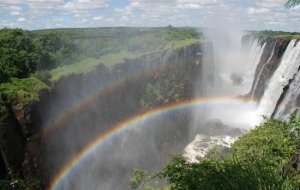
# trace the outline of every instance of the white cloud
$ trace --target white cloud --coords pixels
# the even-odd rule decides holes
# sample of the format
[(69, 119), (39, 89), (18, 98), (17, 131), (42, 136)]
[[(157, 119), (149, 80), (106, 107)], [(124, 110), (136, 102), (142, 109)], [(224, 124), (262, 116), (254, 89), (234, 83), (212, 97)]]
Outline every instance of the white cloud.
[(61, 5), (61, 9), (69, 11), (80, 10), (90, 10), (101, 9), (107, 7), (108, 7), (108, 5), (105, 0), (75, 0), (65, 3), (62, 7)]
[(9, 8), (10, 10), (15, 11), (21, 11), (23, 9), (19, 6), (17, 6), (11, 5)]
[(11, 14), (10, 15), (14, 16), (18, 16), (22, 14), (18, 11), (13, 11), (9, 13)]
[[(284, 8), (285, 0), (129, 0), (127, 6), (120, 8), (113, 7), (113, 2), (118, 0), (71, 0), (67, 2), (63, 0), (0, 0), (0, 25), (11, 25), (25, 27), (30, 29), (47, 27), (48, 28), (62, 26), (62, 27), (99, 26), (116, 26), (120, 25), (135, 26), (166, 26), (170, 24), (178, 26), (205, 26), (218, 25), (218, 23), (231, 23), (246, 29), (271, 29), (276, 28), (279, 30), (300, 30), (300, 16), (299, 9), (288, 9)], [(1, 21), (7, 17), (1, 18), (2, 13), (13, 15), (12, 20)], [(108, 2), (112, 7), (108, 7)], [(58, 17), (62, 19), (53, 19)]]
[(84, 18), (82, 18), (78, 20), (78, 22), (83, 23), (87, 23), (88, 21), (88, 19)]
[(95, 21), (98, 21), (103, 20), (103, 17), (101, 16), (96, 16), (98, 17), (93, 17), (94, 22)]
[(17, 21), (22, 22), (26, 21), (28, 19), (26, 19), (22, 17), (21, 17), (17, 19)]
[(270, 10), (266, 8), (255, 8), (251, 7), (249, 8), (248, 9), (248, 13), (251, 14), (265, 14), (270, 12)]
[(179, 5), (179, 8), (186, 9), (198, 9), (202, 7), (198, 4), (194, 4), (191, 3), (187, 4)]
[(124, 15), (121, 19), (121, 21), (128, 21), (129, 19), (125, 16)]
[(254, 0), (256, 5), (258, 6), (256, 7), (271, 8), (278, 8), (282, 9), (286, 2), (286, 0)]
[[(15, 7), (19, 7), (23, 5), (25, 5), (29, 7), (30, 8), (49, 8), (49, 6), (59, 6), (64, 4), (64, 0), (12, 0), (14, 1), (8, 0), (1, 0), (0, 5), (9, 6), (12, 8)], [(19, 10), (21, 9), (16, 9)]]

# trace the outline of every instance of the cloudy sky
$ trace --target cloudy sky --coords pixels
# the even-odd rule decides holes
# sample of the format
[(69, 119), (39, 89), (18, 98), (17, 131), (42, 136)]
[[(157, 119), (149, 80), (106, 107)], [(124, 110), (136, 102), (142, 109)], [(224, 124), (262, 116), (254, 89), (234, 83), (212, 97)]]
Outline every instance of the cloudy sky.
[(0, 28), (5, 27), (19, 27), (30, 30), (48, 28), (85, 27), (124, 26), (166, 26), (170, 24), (174, 26), (196, 26), (207, 27), (227, 23), (226, 25), (238, 27), (243, 29), (260, 30), (268, 29), (300, 32), (300, 7), (296, 7), (292, 9), (283, 8), (286, 0), (0, 0)]

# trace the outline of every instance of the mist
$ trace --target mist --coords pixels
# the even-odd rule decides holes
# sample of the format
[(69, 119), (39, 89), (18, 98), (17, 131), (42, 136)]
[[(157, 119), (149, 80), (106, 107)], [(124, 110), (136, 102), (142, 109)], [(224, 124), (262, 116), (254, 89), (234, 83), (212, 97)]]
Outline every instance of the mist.
[[(113, 133), (94, 150), (78, 162), (68, 175), (54, 187), (58, 189), (130, 189), (129, 182), (133, 168), (145, 169), (151, 172), (161, 170), (166, 163), (175, 155), (182, 154), (185, 146), (190, 142), (189, 135), (191, 108), (176, 108), (171, 110), (160, 111), (160, 106), (169, 104), (152, 101), (152, 93), (146, 90), (154, 87), (159, 90), (165, 90), (167, 94), (172, 87), (187, 77), (191, 78), (180, 92), (182, 96), (188, 99), (192, 98), (193, 84), (200, 68), (196, 62), (201, 60), (197, 54), (202, 48), (198, 45), (184, 51), (184, 55), (178, 56), (178, 51), (168, 55), (163, 52), (156, 52), (158, 47), (148, 45), (147, 49), (153, 49), (153, 52), (146, 51), (140, 58), (129, 60), (109, 68), (101, 64), (92, 71), (86, 74), (72, 74), (61, 79), (55, 84), (51, 93), (42, 99), (43, 105), (40, 109), (44, 111), (42, 119), (45, 130), (44, 141), (42, 149), (46, 155), (44, 166), (47, 172), (43, 178), (51, 180), (44, 182), (51, 185), (54, 179), (70, 160), (101, 135), (123, 123), (127, 126), (121, 131)], [(135, 117), (137, 122), (133, 124), (125, 122)], [(143, 103), (151, 101), (153, 105), (145, 107)], [(152, 109), (157, 110), (155, 114), (147, 115)], [(140, 51), (141, 47), (136, 49)]]
[[(252, 83), (249, 78), (253, 78), (255, 73), (255, 68), (249, 70), (249, 66), (253, 60), (250, 59), (251, 53), (251, 49), (242, 47), (242, 36), (246, 35), (247, 33), (241, 29), (222, 19), (217, 21), (215, 20), (210, 22), (217, 24), (215, 25), (203, 30), (204, 36), (208, 43), (205, 48), (206, 50), (203, 56), (203, 67), (195, 85), (195, 97), (203, 97), (203, 91), (208, 102), (217, 99), (221, 99), (221, 103), (209, 106), (207, 106), (205, 110), (201, 109), (195, 109), (194, 114), (193, 127), (196, 131), (199, 126), (205, 127), (205, 120), (218, 120), (229, 126), (246, 130), (249, 130), (257, 124), (258, 116), (254, 114), (257, 106), (254, 100), (252, 101), (246, 98), (240, 98), (244, 95), (251, 89)], [(195, 135), (194, 131), (191, 135)], [(200, 117), (204, 115), (206, 117)]]
[[(185, 89), (184, 94), (188, 99), (207, 98), (205, 106), (189, 107), (183, 110), (179, 109), (165, 114), (158, 114), (154, 117), (138, 123), (132, 128), (110, 138), (77, 164), (76, 168), (57, 185), (58, 189), (129, 189), (129, 180), (135, 167), (152, 171), (158, 171), (175, 155), (184, 153), (185, 147), (194, 139), (197, 134), (204, 135), (212, 140), (209, 148), (213, 147), (216, 143), (225, 138), (223, 145), (233, 141), (247, 130), (251, 128), (250, 124), (253, 120), (252, 113), (253, 104), (234, 99), (240, 94), (240, 86), (243, 85), (243, 78), (238, 86), (230, 79), (231, 75), (236, 74), (242, 77), (245, 65), (240, 64), (244, 57), (241, 51), (241, 31), (223, 31), (219, 34), (216, 29), (210, 29), (204, 32), (207, 43), (200, 46), (193, 47), (181, 56), (177, 56), (177, 51), (170, 55), (158, 54), (158, 57), (150, 58), (146, 56), (136, 60), (125, 62), (110, 69), (100, 65), (92, 73), (79, 75), (71, 75), (60, 80), (55, 86), (50, 99), (46, 104), (47, 110), (44, 115), (45, 125), (63, 114), (65, 109), (73, 109), (72, 106), (78, 104), (79, 108), (60, 122), (56, 123), (55, 129), (47, 138), (44, 145), (47, 156), (48, 179), (53, 178), (68, 161), (100, 135), (113, 128), (120, 123), (131, 117), (138, 116), (148, 110), (141, 107), (141, 99), (146, 98), (143, 89), (150, 84), (156, 85), (160, 84), (165, 89), (171, 84), (159, 82), (169, 78), (169, 74), (174, 74), (179, 78), (192, 74), (189, 87)], [(140, 73), (146, 73), (138, 78), (132, 77), (132, 73)], [(225, 99), (212, 104), (211, 99)], [(90, 102), (85, 102), (92, 94), (93, 98)], [(94, 97), (98, 90), (103, 95)], [(150, 109), (159, 109), (159, 103)], [(157, 78), (155, 73), (160, 73), (161, 78)], [(156, 47), (149, 47), (145, 49), (156, 49)], [(122, 81), (117, 85), (113, 84)], [(85, 104), (82, 108), (80, 104)], [(208, 148), (203, 155), (209, 150)]]
[(221, 146), (225, 150), (239, 137), (262, 122), (262, 115), (258, 114), (259, 103), (254, 99), (248, 98), (247, 94), (251, 89), (256, 69), (256, 65), (260, 60), (255, 60), (260, 51), (253, 48), (259, 42), (244, 44), (243, 39), (249, 32), (242, 30), (240, 26), (236, 25), (234, 21), (216, 16), (207, 18), (207, 27), (203, 31), (207, 43), (203, 57), (203, 67), (195, 84), (195, 97), (201, 97), (207, 99), (207, 106), (194, 109), (191, 124), (190, 138), (195, 138), (185, 149), (184, 156), (191, 162), (198, 162), (197, 158), (205, 157), (209, 150), (216, 146)]
[[(139, 56), (111, 66), (100, 64), (91, 72), (79, 74), (71, 74), (60, 79), (54, 86), (51, 93), (44, 97), (41, 109), (43, 113), (41, 119), (44, 126), (52, 126), (46, 133), (42, 149), (46, 155), (44, 166), (47, 172), (43, 177), (46, 184), (51, 184), (50, 188), (63, 189), (130, 189), (129, 181), (134, 168), (146, 169), (150, 172), (159, 171), (176, 155), (183, 155), (189, 162), (196, 162), (207, 154), (209, 150), (217, 146), (224, 151), (228, 150), (233, 142), (248, 131), (263, 121), (263, 115), (270, 116), (276, 107), (277, 101), (272, 102), (272, 106), (267, 106), (265, 102), (271, 98), (267, 95), (274, 92), (282, 83), (273, 82), (271, 88), (265, 88), (257, 82), (264, 68), (264, 58), (267, 63), (274, 59), (281, 63), (279, 58), (273, 58), (272, 48), (269, 54), (265, 55), (267, 50), (266, 42), (258, 40), (247, 32), (223, 22), (218, 28), (211, 27), (198, 31), (202, 43), (194, 44), (184, 48), (172, 49), (177, 46), (174, 42), (167, 44), (168, 50), (157, 47), (156, 41), (142, 46), (131, 46), (127, 48), (138, 52)], [(99, 139), (102, 135), (107, 136), (106, 140), (100, 140), (96, 146), (77, 159), (75, 165), (68, 169), (67, 175), (63, 176), (62, 172), (65, 167), (88, 147)], [(288, 51), (286, 57), (292, 59), (297, 67), (297, 57), (290, 57)], [(172, 34), (173, 27), (167, 27), (167, 34)], [(126, 45), (125, 40), (119, 36), (122, 46)], [(272, 72), (282, 74), (275, 68)], [(263, 91), (260, 97), (256, 91)], [(54, 181), (58, 176), (62, 177), (58, 181)], [(277, 100), (282, 91), (278, 91)], [(264, 80), (266, 87), (269, 80)], [(168, 40), (175, 36), (167, 36)], [(146, 29), (139, 32), (150, 31)], [(155, 28), (153, 32), (160, 30)], [(184, 103), (192, 100), (192, 103)]]

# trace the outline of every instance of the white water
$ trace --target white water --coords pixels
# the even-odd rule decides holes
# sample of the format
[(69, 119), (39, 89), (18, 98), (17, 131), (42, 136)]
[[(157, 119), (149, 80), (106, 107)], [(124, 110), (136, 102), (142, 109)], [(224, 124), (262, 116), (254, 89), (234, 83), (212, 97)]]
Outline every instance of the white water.
[[(198, 89), (195, 91), (205, 91), (209, 103), (210, 98), (217, 99), (221, 99), (225, 97), (225, 103), (210, 104), (204, 108), (195, 109), (193, 122), (192, 124), (194, 129), (198, 127), (205, 128), (210, 121), (217, 120), (221, 121), (223, 125), (227, 127), (238, 128), (245, 130), (251, 129), (258, 121), (255, 114), (257, 104), (253, 102), (244, 102), (235, 98), (239, 95), (243, 95), (250, 91), (254, 79), (255, 71), (266, 44), (261, 44), (256, 38), (251, 38), (248, 51), (241, 51), (242, 47), (241, 40), (243, 33), (239, 32), (217, 33), (215, 31), (208, 31), (209, 34), (208, 38), (211, 39), (213, 46), (213, 59), (209, 57), (209, 55), (204, 54), (203, 65), (203, 69), (200, 78), (202, 82), (207, 80), (206, 76), (214, 79), (208, 81), (210, 82), (199, 87), (203, 89)], [(204, 157), (209, 150), (216, 145), (229, 146), (237, 138), (227, 135), (229, 134), (209, 134), (209, 137), (205, 134), (197, 134), (193, 142), (186, 147), (184, 156), (190, 161), (195, 162), (200, 157)], [(241, 84), (235, 84), (231, 77), (234, 74), (241, 77)]]
[(196, 135), (195, 140), (186, 147), (183, 155), (186, 159), (188, 162), (192, 162), (193, 163), (198, 162), (200, 158), (202, 158), (206, 156), (207, 152), (218, 145), (226, 148), (230, 148), (231, 146), (237, 138), (238, 137), (231, 137), (226, 135), (216, 136), (198, 135), (200, 134)]
[[(212, 99), (225, 99), (226, 107), (223, 103), (215, 104), (210, 104), (204, 107), (199, 108), (195, 108), (192, 120), (192, 127), (191, 138), (195, 138), (195, 132), (200, 127), (204, 127), (205, 123), (210, 120), (219, 119), (226, 125), (233, 127), (248, 129), (252, 128), (257, 123), (257, 119), (252, 116), (257, 105), (252, 102), (244, 102), (236, 99), (237, 96), (245, 94), (250, 91), (254, 77), (256, 68), (260, 61), (260, 58), (266, 45), (264, 42), (262, 45), (258, 39), (252, 38), (249, 44), (249, 51), (242, 51), (242, 47), (241, 40), (244, 33), (240, 31), (221, 32), (216, 32), (216, 30), (209, 30), (205, 32), (208, 39), (209, 38), (212, 43), (204, 46), (203, 55), (203, 63), (202, 72), (199, 77), (198, 82), (195, 88), (196, 92), (195, 96), (203, 98), (203, 95), (207, 100), (209, 104)], [(235, 84), (231, 76), (234, 74), (242, 79), (240, 84)]]
[(250, 43), (250, 51), (248, 54), (247, 52), (245, 53), (249, 55), (244, 61), (246, 62), (246, 66), (243, 72), (243, 78), (244, 80), (242, 86), (237, 88), (240, 88), (240, 95), (246, 94), (249, 92), (250, 92), (252, 85), (254, 81), (255, 75), (256, 70), (259, 63), (262, 55), (266, 46), (266, 42), (263, 43), (263, 45), (260, 45), (260, 41), (257, 39), (251, 36)]
[[(262, 68), (260, 68), (259, 75), (258, 73), (257, 80), (252, 82), (256, 82), (252, 85), (253, 87), (253, 90), (251, 95), (250, 95), (253, 100), (255, 96), (255, 91), (254, 89), (256, 89), (259, 82), (259, 80), (263, 73), (265, 66), (268, 65), (274, 55), (275, 50), (276, 46), (276, 43), (274, 43), (272, 50), (272, 52), (266, 63), (263, 64)], [(261, 55), (258, 57), (261, 57), (262, 53)], [(254, 78), (253, 80), (255, 80)]]
[[(298, 69), (300, 65), (300, 43), (297, 43), (296, 40), (292, 40), (289, 44), (283, 56), (279, 66), (271, 78), (269, 83), (260, 102), (260, 104), (257, 113), (259, 115), (263, 115), (269, 117), (270, 117), (273, 112), (280, 97), (283, 92), (283, 88), (287, 85), (288, 85), (289, 81), (293, 79), (294, 75), (296, 75), (298, 71)], [(289, 93), (293, 93), (295, 92), (291, 92)]]
[[(242, 102), (232, 105), (224, 106), (216, 106), (206, 107), (206, 112), (202, 110), (195, 110), (195, 117), (193, 125), (199, 125), (199, 118), (203, 119), (200, 114), (205, 114), (206, 120), (217, 119), (226, 125), (239, 128), (248, 129), (252, 128), (262, 122), (264, 116), (270, 117), (274, 111), (277, 103), (284, 90), (284, 87), (289, 84), (289, 80), (293, 80), (290, 84), (290, 86), (286, 93), (278, 110), (275, 115), (276, 118), (285, 119), (289, 116), (291, 110), (295, 110), (295, 106), (299, 105), (300, 83), (300, 71), (297, 70), (300, 68), (300, 44), (295, 40), (291, 40), (283, 55), (279, 65), (267, 83), (267, 87), (262, 88), (266, 88), (259, 104)], [(261, 59), (264, 50), (267, 46), (266, 42), (262, 43), (255, 38), (251, 38), (248, 52), (235, 51), (241, 47), (230, 48), (230, 45), (236, 45), (236, 43), (227, 43), (226, 50), (222, 50), (222, 46), (214, 50), (215, 56), (215, 68), (215, 73), (219, 75), (221, 79), (220, 84), (214, 84), (212, 87), (216, 90), (210, 90), (214, 94), (208, 94), (208, 99), (211, 97), (228, 97), (233, 98), (239, 95), (249, 94), (251, 87), (258, 88), (258, 81), (263, 74), (263, 67), (271, 60), (274, 55), (275, 49), (275, 43), (270, 56), (267, 61), (260, 70), (258, 74), (258, 79), (253, 85), (257, 67)], [(237, 137), (222, 135), (212, 136), (208, 137), (202, 134), (198, 134), (193, 141), (186, 147), (184, 155), (189, 162), (197, 162), (199, 157), (204, 157), (210, 149), (216, 145), (221, 145), (227, 147), (231, 145)], [(229, 77), (234, 71), (243, 76), (242, 85), (233, 85)], [(220, 42), (220, 39), (215, 37), (213, 38)], [(219, 44), (212, 43), (214, 46)], [(210, 72), (206, 70), (202, 72)], [(217, 58), (222, 56), (222, 59)], [(255, 96), (252, 93), (251, 97)]]
[(278, 108), (278, 110), (275, 114), (274, 117), (276, 118), (280, 118), (286, 120), (288, 120), (291, 113), (295, 111), (300, 111), (300, 107), (298, 107), (300, 102), (296, 102), (299, 101), (300, 101), (298, 98), (299, 98), (300, 90), (300, 73), (299, 71), (290, 85), (289, 86), (289, 90), (288, 88), (287, 92)]

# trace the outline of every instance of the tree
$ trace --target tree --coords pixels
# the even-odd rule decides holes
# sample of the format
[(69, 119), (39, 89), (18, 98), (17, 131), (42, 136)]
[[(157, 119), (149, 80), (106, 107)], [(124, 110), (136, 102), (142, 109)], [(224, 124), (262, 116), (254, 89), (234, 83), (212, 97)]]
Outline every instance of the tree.
[(20, 29), (2, 29), (0, 32), (0, 71), (0, 82), (3, 82), (7, 80), (11, 77), (18, 77), (20, 78), (25, 77), (31, 72), (35, 71), (36, 67), (36, 63), (37, 57), (34, 51), (35, 48), (33, 43), (32, 38), (28, 32)]
[(288, 0), (288, 1), (285, 5), (285, 7), (290, 8), (300, 4), (300, 0)]

